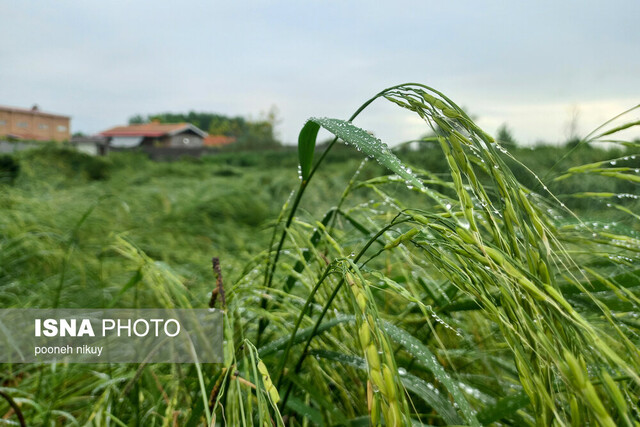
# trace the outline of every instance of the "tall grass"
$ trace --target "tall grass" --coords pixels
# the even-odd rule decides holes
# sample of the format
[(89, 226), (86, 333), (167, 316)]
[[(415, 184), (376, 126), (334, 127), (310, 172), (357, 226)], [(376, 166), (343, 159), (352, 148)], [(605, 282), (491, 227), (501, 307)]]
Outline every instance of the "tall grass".
[[(77, 188), (66, 179), (36, 186), (17, 177), (15, 190), (2, 197), (11, 207), (1, 221), (0, 298), (5, 307), (52, 306), (206, 306), (214, 282), (207, 259), (219, 255), (226, 283), (223, 365), (4, 365), (0, 391), (11, 398), (25, 418), (35, 425), (490, 425), (636, 425), (640, 420), (638, 409), (640, 361), (638, 327), (640, 230), (637, 143), (616, 140), (617, 133), (638, 123), (619, 122), (635, 109), (582, 140), (581, 145), (538, 177), (517, 157), (479, 128), (450, 98), (422, 84), (405, 84), (385, 89), (364, 103), (348, 121), (313, 117), (299, 133), (299, 187), (287, 197), (287, 182), (268, 173), (246, 176), (238, 159), (208, 159), (215, 173), (198, 163), (154, 165), (124, 157), (112, 158), (110, 183), (90, 181)], [(422, 118), (437, 145), (417, 152), (393, 150), (355, 124), (372, 102), (391, 102)], [(320, 151), (315, 140), (321, 126), (336, 137)], [(606, 140), (623, 147), (617, 152), (587, 148)], [(17, 420), (15, 408), (8, 401), (0, 403), (5, 419)], [(287, 200), (278, 215), (272, 201)], [(588, 165), (575, 161), (589, 149)], [(340, 151), (342, 142), (357, 150)], [(276, 219), (266, 228), (265, 215)], [(344, 162), (345, 153), (358, 159)], [(592, 159), (610, 153), (614, 158)]]
[[(631, 270), (639, 248), (634, 217), (627, 220), (628, 234), (599, 233), (584, 223), (534, 175), (542, 190), (538, 194), (520, 184), (505, 164), (506, 150), (479, 128), (456, 104), (439, 92), (422, 85), (412, 84), (393, 87), (376, 95), (420, 115), (436, 134), (450, 176), (436, 176), (416, 165), (403, 165), (385, 145), (350, 123), (332, 119), (311, 119), (301, 132), (299, 144), (301, 183), (266, 271), (262, 307), (279, 318), (268, 325), (265, 316), (258, 329), (258, 343), (264, 331), (271, 331), (270, 339), (289, 333), (290, 339), (279, 365), (279, 382), (286, 392), (281, 408), (286, 413), (288, 396), (312, 400), (315, 393), (303, 385), (310, 375), (328, 375), (336, 388), (351, 397), (339, 406), (352, 411), (365, 401), (372, 424), (383, 418), (388, 425), (447, 421), (422, 394), (403, 385), (402, 375), (413, 374), (416, 380), (450, 395), (451, 413), (470, 424), (510, 417), (515, 421), (563, 425), (597, 421), (605, 425), (632, 425), (637, 418), (637, 388), (640, 384), (637, 334), (631, 324), (638, 299), (632, 288), (638, 285), (637, 278), (610, 276), (618, 261), (626, 258)], [(295, 217), (297, 205), (325, 154), (313, 164), (315, 137), (320, 126), (330, 131), (337, 138), (354, 145), (396, 174), (363, 181), (355, 187), (375, 194), (371, 203), (327, 212), (322, 222)], [(609, 168), (616, 160), (571, 168), (555, 182), (577, 173), (597, 174), (638, 183), (637, 173), (629, 167)], [(327, 350), (335, 360), (364, 356), (367, 387), (344, 383), (348, 371), (336, 376), (332, 371), (350, 370), (348, 366), (325, 365)], [(451, 371), (435, 368), (410, 349), (421, 346), (440, 350), (436, 361)], [(354, 312), (353, 327), (341, 322), (330, 335), (318, 333), (322, 323)], [(278, 267), (283, 270), (282, 278), (295, 277), (295, 285), (282, 296), (274, 279)], [(398, 186), (405, 184), (408, 191), (421, 194), (421, 200), (405, 206)], [(635, 123), (592, 134), (582, 143), (591, 144)], [(382, 326), (386, 320), (407, 335), (391, 346), (394, 337)], [(293, 294), (307, 300), (300, 313), (291, 312)], [(296, 352), (297, 333), (306, 326), (311, 332)], [(281, 251), (287, 239), (294, 250), (291, 259), (282, 260)], [(500, 402), (518, 401), (506, 414)], [(609, 292), (593, 292), (597, 283), (605, 284)], [(482, 368), (474, 367), (467, 359), (481, 360)], [(611, 307), (613, 297), (627, 304)], [(359, 340), (361, 348), (344, 344)], [(406, 340), (416, 340), (411, 348), (406, 348)], [(446, 380), (455, 375), (457, 383)]]

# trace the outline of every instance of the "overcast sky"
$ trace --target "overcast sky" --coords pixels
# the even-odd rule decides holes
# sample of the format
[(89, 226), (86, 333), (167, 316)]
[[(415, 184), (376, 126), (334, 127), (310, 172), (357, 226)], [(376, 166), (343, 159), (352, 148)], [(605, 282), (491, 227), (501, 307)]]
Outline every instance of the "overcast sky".
[[(523, 143), (564, 140), (571, 117), (577, 117), (578, 131), (583, 134), (614, 115), (640, 102), (640, 1), (436, 1), (351, 1), (347, 0), (301, 1), (24, 1), (0, 0), (0, 104), (23, 107), (36, 103), (44, 110), (72, 116), (72, 132), (95, 133), (124, 122), (137, 113), (204, 111), (257, 118), (275, 105), (279, 111), (279, 137), (292, 144), (305, 120), (311, 116), (347, 117), (365, 100), (383, 88), (407, 81), (424, 83), (442, 91), (473, 114), (484, 129), (493, 133), (503, 122), (508, 124), (516, 138)], [(419, 136), (428, 130), (420, 120), (382, 101), (356, 122), (391, 144)]]

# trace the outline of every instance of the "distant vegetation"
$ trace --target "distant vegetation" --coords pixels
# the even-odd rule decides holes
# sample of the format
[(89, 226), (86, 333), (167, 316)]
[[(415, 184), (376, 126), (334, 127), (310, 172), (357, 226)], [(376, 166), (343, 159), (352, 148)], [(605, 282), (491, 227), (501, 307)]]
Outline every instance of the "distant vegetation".
[(20, 168), (19, 162), (11, 155), (0, 155), (0, 183), (13, 183), (19, 174)]

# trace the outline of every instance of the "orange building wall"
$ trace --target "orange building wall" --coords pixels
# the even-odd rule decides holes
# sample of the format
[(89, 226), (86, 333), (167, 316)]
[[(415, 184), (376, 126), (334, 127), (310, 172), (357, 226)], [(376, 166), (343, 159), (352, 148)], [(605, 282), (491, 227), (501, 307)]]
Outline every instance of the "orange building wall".
[(70, 119), (67, 117), (52, 115), (35, 111), (16, 111), (0, 109), (0, 137), (4, 137), (8, 135), (14, 135), (26, 140), (53, 141), (65, 141), (70, 139)]

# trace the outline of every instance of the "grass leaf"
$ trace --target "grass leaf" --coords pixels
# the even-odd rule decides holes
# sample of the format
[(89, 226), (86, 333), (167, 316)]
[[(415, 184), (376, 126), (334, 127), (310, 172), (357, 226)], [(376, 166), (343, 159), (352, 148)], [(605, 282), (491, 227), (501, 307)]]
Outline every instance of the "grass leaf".
[(477, 415), (478, 420), (484, 424), (490, 424), (505, 418), (513, 414), (520, 409), (528, 405), (530, 402), (529, 398), (526, 393), (522, 392), (502, 398), (493, 405), (486, 408)]
[(303, 127), (299, 134), (298, 143), (298, 152), (300, 168), (300, 175), (302, 180), (307, 180), (310, 175), (312, 167), (315, 148), (317, 135), (320, 127), (319, 124), (311, 120), (309, 120)]
[(449, 374), (445, 370), (430, 350), (419, 340), (404, 330), (388, 322), (383, 322), (383, 328), (392, 339), (404, 347), (407, 352), (416, 357), (418, 362), (430, 370), (438, 381), (440, 381), (447, 389), (459, 407), (468, 423), (476, 426), (480, 425), (469, 403)]
[[(259, 349), (259, 353), (260, 357), (264, 357), (274, 353), (285, 348), (290, 339), (286, 334), (285, 336), (273, 341)], [(324, 323), (317, 329), (316, 334), (317, 335), (339, 324), (346, 322), (351, 322), (355, 320), (355, 316), (351, 315), (344, 316), (341, 316)], [(306, 341), (314, 330), (313, 326), (298, 331), (295, 337), (293, 344), (297, 344)]]
[(298, 398), (292, 397), (287, 402), (287, 407), (306, 418), (313, 423), (313, 425), (321, 426), (325, 425), (322, 417), (322, 413), (318, 410), (311, 407)]
[[(405, 372), (400, 374), (400, 378), (403, 385), (418, 396), (434, 410), (449, 424), (454, 425), (458, 425), (462, 424), (462, 420), (458, 415), (455, 408), (443, 395), (439, 394), (433, 386), (420, 378), (411, 374)], [(367, 370), (367, 365), (365, 359), (360, 357), (326, 350), (315, 350), (311, 352), (314, 356), (329, 360), (353, 367), (362, 370)]]
[(360, 151), (373, 158), (381, 164), (405, 180), (410, 187), (424, 188), (422, 184), (414, 174), (391, 151), (387, 145), (364, 130), (347, 121), (330, 118), (311, 118), (308, 122), (314, 122), (321, 126), (342, 140), (347, 144), (352, 144)]

